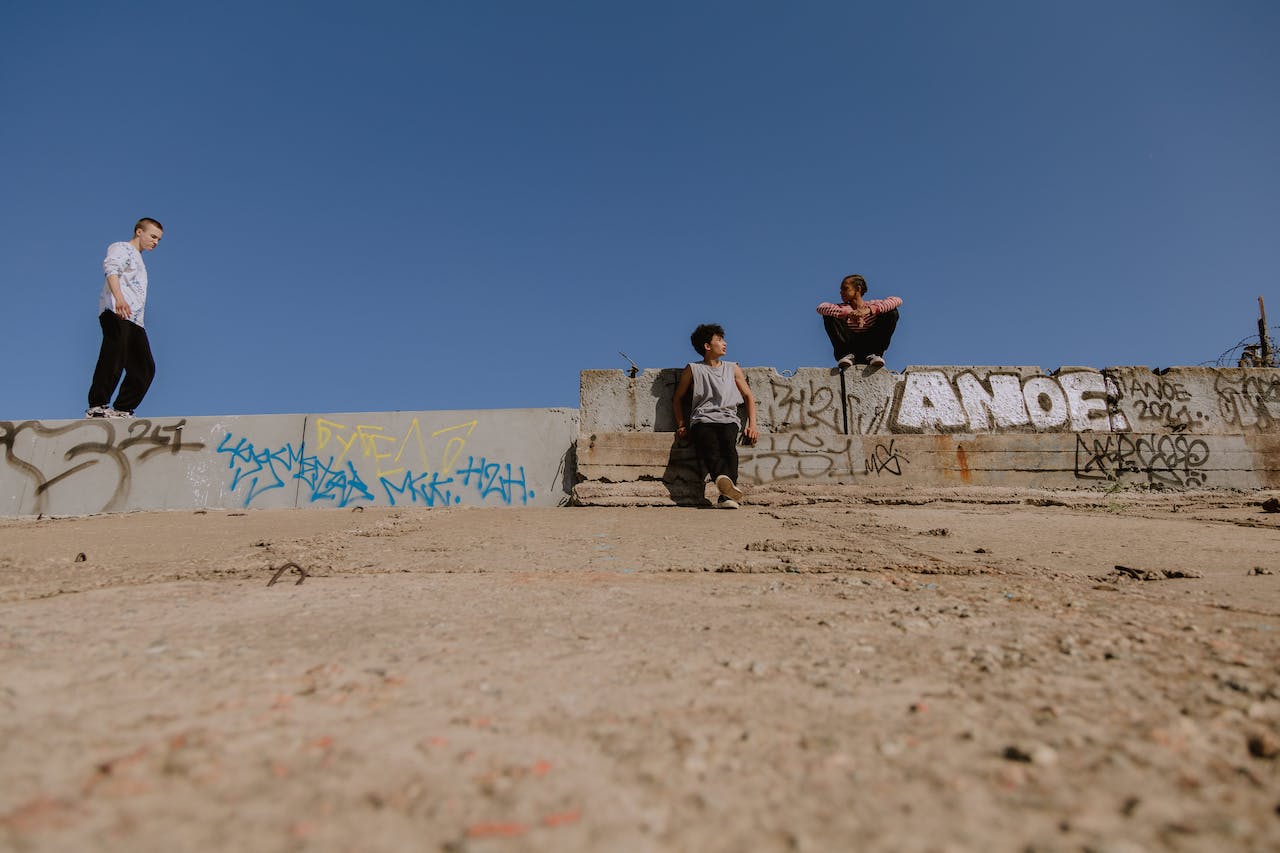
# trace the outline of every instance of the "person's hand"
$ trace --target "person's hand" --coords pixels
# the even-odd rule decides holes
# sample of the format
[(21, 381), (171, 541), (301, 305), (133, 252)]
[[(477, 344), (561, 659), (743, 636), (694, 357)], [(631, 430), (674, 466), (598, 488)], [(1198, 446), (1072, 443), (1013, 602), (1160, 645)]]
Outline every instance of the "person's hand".
[(757, 443), (759, 436), (758, 429), (752, 425), (748, 425), (745, 430), (744, 433), (748, 444), (753, 446)]
[(681, 425), (676, 428), (676, 437), (682, 439), (687, 437), (688, 431), (687, 426)]
[(123, 319), (129, 319), (132, 315), (132, 311), (126, 300), (116, 300), (115, 314)]

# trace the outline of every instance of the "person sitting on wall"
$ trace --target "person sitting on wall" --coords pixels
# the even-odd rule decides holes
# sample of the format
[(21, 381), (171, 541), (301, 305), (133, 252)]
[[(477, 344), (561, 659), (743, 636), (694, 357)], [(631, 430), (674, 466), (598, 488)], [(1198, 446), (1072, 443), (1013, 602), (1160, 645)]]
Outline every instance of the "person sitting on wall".
[(898, 307), (903, 304), (903, 299), (895, 296), (874, 300), (863, 300), (868, 288), (862, 275), (849, 275), (840, 284), (841, 303), (822, 302), (817, 307), (817, 312), (823, 316), (824, 327), (833, 347), (833, 354), (838, 363), (834, 372), (847, 370), (856, 363), (866, 363), (874, 369), (885, 366), (884, 357), (899, 319)]
[[(674, 392), (673, 409), (678, 438), (690, 437), (699, 461), (719, 491), (717, 506), (724, 509), (737, 509), (743, 494), (736, 484), (738, 477), (738, 459), (736, 443), (740, 422), (736, 407), (745, 402), (747, 413), (746, 440), (753, 445), (758, 438), (755, 400), (742, 370), (737, 363), (722, 360), (727, 348), (722, 327), (717, 324), (701, 324), (692, 332), (690, 339), (694, 350), (702, 356), (702, 361), (689, 363), (682, 372)], [(691, 413), (684, 412), (683, 400), (692, 388)]]

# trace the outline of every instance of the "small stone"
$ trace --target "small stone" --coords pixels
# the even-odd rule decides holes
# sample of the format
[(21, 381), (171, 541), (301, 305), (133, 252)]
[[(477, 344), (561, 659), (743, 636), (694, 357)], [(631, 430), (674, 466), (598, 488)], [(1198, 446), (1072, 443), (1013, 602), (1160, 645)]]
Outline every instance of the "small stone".
[(74, 559), (74, 562), (78, 563), (87, 561), (87, 556), (85, 552), (79, 552)]
[(1265, 512), (1272, 513), (1280, 512), (1280, 499), (1274, 498), (1270, 498), (1262, 503), (1262, 508)]
[(1049, 746), (1041, 744), (1034, 747), (1031, 751), (1031, 763), (1040, 766), (1048, 767), (1056, 765), (1058, 761), (1058, 752)]
[(1259, 566), (1255, 566), (1248, 573), (1250, 576), (1273, 575), (1274, 573), (1272, 569)]
[(1248, 749), (1250, 754), (1256, 758), (1271, 760), (1280, 756), (1280, 739), (1268, 732), (1259, 732), (1248, 736)]

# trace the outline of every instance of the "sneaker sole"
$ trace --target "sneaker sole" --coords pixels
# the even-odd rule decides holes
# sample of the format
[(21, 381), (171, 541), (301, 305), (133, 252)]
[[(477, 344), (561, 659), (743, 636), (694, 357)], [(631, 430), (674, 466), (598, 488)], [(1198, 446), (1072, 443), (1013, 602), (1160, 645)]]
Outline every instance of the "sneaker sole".
[(720, 494), (733, 500), (737, 501), (743, 499), (743, 494), (727, 475), (720, 475), (716, 480), (716, 487)]

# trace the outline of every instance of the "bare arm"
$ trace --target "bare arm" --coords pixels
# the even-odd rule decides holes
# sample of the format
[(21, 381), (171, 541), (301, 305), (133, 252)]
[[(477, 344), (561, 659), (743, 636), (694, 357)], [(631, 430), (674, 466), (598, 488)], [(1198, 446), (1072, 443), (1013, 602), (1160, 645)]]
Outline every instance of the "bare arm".
[(684, 438), (687, 434), (686, 414), (682, 409), (682, 398), (688, 393), (692, 383), (692, 369), (686, 365), (679, 379), (673, 396), (673, 410), (676, 426), (676, 433), (678, 438)]
[(746, 380), (745, 375), (739, 365), (734, 364), (734, 375), (735, 383), (744, 400), (747, 409), (748, 421), (745, 431), (745, 435), (749, 443), (755, 445), (759, 435), (757, 425), (756, 403), (752, 392)]

